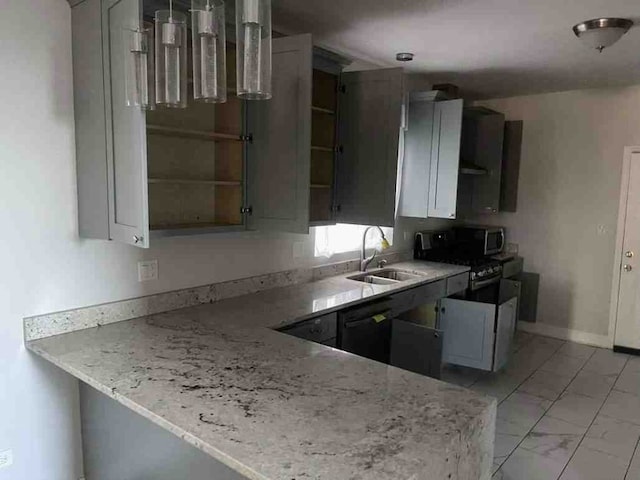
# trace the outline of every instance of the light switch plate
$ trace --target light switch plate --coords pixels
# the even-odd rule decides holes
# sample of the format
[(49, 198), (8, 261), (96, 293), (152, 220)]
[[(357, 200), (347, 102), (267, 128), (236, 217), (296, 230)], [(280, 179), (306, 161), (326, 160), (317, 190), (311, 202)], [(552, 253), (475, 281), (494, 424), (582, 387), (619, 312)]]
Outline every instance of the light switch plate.
[(138, 261), (138, 282), (144, 282), (158, 279), (158, 261), (156, 260)]
[(0, 469), (11, 466), (13, 463), (13, 455), (12, 450), (8, 450), (0, 451)]

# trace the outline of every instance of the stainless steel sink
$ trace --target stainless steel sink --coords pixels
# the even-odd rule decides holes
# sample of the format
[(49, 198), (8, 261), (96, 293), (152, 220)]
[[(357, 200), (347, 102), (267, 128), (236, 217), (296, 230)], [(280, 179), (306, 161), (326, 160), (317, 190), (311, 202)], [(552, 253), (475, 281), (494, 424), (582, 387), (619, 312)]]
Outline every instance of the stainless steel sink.
[(349, 277), (349, 279), (373, 284), (388, 285), (396, 284), (402, 282), (412, 280), (419, 279), (420, 275), (415, 274), (400, 270), (394, 269), (385, 269), (381, 270), (363, 273)]

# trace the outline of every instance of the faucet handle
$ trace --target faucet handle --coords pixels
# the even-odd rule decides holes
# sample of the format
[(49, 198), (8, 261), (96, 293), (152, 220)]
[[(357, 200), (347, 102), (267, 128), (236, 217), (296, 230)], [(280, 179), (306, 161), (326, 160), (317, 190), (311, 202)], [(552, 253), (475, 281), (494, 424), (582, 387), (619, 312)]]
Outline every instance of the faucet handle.
[(385, 268), (388, 263), (389, 262), (385, 259), (381, 259), (377, 264), (378, 268)]

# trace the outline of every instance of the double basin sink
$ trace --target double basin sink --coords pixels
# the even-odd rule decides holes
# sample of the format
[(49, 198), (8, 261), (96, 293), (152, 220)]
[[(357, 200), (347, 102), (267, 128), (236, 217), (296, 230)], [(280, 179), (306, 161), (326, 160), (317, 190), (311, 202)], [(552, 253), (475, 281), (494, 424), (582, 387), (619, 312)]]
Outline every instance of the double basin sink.
[(353, 280), (371, 284), (386, 285), (391, 285), (403, 282), (422, 278), (422, 276), (418, 274), (412, 273), (396, 269), (389, 268), (371, 272), (366, 272), (346, 278)]

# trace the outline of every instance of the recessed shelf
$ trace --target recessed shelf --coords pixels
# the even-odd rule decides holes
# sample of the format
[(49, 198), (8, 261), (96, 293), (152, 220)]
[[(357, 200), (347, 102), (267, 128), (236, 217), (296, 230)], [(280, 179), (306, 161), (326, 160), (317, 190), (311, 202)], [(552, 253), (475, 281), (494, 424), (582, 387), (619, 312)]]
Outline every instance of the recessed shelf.
[(150, 134), (171, 136), (176, 137), (193, 138), (211, 141), (235, 141), (240, 142), (244, 140), (241, 135), (237, 134), (220, 133), (207, 131), (182, 129), (172, 127), (168, 127), (159, 125), (147, 124), (147, 132)]
[(335, 115), (335, 111), (330, 109), (314, 106), (312, 106), (312, 111), (315, 112), (322, 113), (330, 115)]
[(229, 186), (241, 186), (241, 181), (228, 181), (210, 180), (188, 179), (171, 179), (149, 178), (147, 183), (156, 184), (197, 184), (206, 185)]
[(332, 152), (335, 150), (331, 147), (315, 146), (311, 145), (311, 150), (328, 152)]

